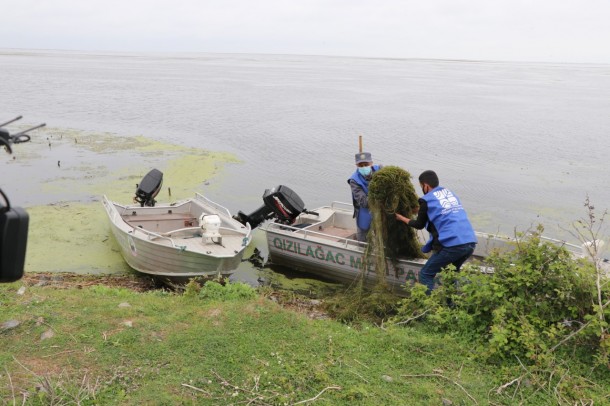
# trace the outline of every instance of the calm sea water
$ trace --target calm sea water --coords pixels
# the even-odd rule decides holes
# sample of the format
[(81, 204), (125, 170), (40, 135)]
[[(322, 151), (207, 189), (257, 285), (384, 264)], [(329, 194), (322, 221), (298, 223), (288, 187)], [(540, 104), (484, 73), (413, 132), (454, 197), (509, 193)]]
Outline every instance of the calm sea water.
[[(283, 184), (292, 187), (311, 209), (335, 200), (350, 202), (350, 193), (346, 180), (354, 169), (353, 156), (358, 150), (358, 136), (363, 135), (364, 149), (372, 152), (376, 163), (401, 166), (415, 176), (428, 168), (438, 172), (442, 184), (459, 195), (479, 231), (511, 233), (542, 222), (550, 235), (565, 238), (564, 227), (587, 214), (582, 206), (587, 194), (600, 213), (610, 206), (610, 192), (605, 181), (610, 173), (610, 65), (556, 64), (347, 58), (306, 56), (203, 54), (123, 54), (0, 50), (0, 122), (22, 114), (31, 122), (86, 131), (108, 132), (121, 136), (142, 135), (162, 141), (234, 153), (243, 163), (228, 166), (210, 197), (233, 210), (251, 211), (261, 204), (264, 189)], [(3, 187), (11, 187), (6, 164), (0, 167)], [(15, 197), (27, 205), (34, 203), (32, 195)]]

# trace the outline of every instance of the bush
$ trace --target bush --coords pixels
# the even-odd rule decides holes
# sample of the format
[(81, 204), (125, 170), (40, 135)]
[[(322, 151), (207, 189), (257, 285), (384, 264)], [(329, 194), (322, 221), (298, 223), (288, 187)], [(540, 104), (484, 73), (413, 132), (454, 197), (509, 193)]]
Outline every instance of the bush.
[(426, 297), (422, 288), (417, 286), (411, 290), (411, 295), (399, 304), (398, 314), (393, 320), (398, 324), (410, 319), (417, 320), (425, 312), (426, 320), (437, 329), (460, 335), (480, 345), (479, 355), (489, 358), (511, 358), (528, 359), (532, 362), (542, 362), (561, 346), (571, 345), (572, 350), (585, 345), (602, 362), (606, 362), (609, 344), (607, 319), (610, 315), (609, 307), (601, 308), (599, 303), (607, 303), (610, 296), (610, 289), (607, 282), (600, 291), (596, 286), (596, 268), (591, 261), (574, 259), (565, 248), (540, 240), (541, 226), (538, 231), (520, 242), (516, 249), (510, 253), (492, 256), (489, 261), (494, 270), (494, 274), (482, 274), (477, 266), (465, 266), (460, 274), (450, 270), (443, 271), (440, 275), (441, 286)]
[(222, 300), (249, 299), (257, 297), (256, 291), (254, 288), (244, 283), (234, 282), (222, 284), (215, 281), (208, 281), (201, 289), (199, 293), (199, 297), (207, 299), (218, 300)]

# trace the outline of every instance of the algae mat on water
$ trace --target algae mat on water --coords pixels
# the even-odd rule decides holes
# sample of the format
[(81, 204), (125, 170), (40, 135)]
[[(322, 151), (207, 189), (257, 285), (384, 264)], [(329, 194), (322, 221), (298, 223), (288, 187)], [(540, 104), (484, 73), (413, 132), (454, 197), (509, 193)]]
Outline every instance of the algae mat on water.
[(122, 260), (110, 231), (100, 197), (105, 194), (111, 199), (126, 204), (131, 203), (137, 184), (150, 169), (156, 168), (164, 172), (164, 187), (157, 200), (170, 202), (190, 197), (221, 170), (224, 164), (239, 162), (232, 155), (161, 143), (141, 136), (127, 137), (110, 134), (88, 133), (73, 130), (50, 128), (37, 135), (30, 144), (20, 145), (20, 152), (11, 164), (16, 173), (28, 178), (22, 179), (36, 196), (28, 196), (26, 200), (36, 202), (28, 207), (30, 226), (25, 268), (26, 272), (59, 272), (106, 273), (123, 272), (129, 269)]

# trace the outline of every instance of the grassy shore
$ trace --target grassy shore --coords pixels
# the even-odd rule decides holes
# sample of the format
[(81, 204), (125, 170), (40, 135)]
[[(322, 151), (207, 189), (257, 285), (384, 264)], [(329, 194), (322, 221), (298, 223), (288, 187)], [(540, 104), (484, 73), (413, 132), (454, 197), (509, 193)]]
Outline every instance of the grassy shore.
[(310, 311), (300, 311), (280, 305), (270, 291), (258, 292), (247, 286), (239, 284), (210, 291), (178, 293), (156, 289), (134, 276), (109, 276), (42, 279), (30, 274), (26, 280), (0, 286), (1, 325), (0, 396), (4, 404), (211, 404), (289, 405), (304, 404), (373, 404), (377, 405), (482, 404), (554, 404), (552, 393), (534, 389), (516, 397), (514, 388), (508, 392), (497, 368), (475, 360), (469, 346), (450, 336), (432, 332), (421, 326), (384, 328), (369, 324), (347, 325)]
[(452, 339), (405, 328), (386, 330), (370, 325), (355, 328), (330, 320), (311, 319), (306, 313), (286, 309), (265, 295), (248, 293), (213, 299), (171, 293), (162, 290), (138, 291), (138, 284), (112, 283), (112, 278), (100, 279), (101, 285), (88, 277), (79, 282), (27, 286), (27, 281), (0, 286), (2, 322), (17, 321), (20, 325), (2, 331), (0, 393), (4, 403), (54, 404), (74, 402), (84, 404), (292, 404), (298, 403), (341, 404), (441, 404), (444, 398), (456, 404), (486, 403), (489, 391), (495, 386), (491, 371), (469, 359), (469, 350)]

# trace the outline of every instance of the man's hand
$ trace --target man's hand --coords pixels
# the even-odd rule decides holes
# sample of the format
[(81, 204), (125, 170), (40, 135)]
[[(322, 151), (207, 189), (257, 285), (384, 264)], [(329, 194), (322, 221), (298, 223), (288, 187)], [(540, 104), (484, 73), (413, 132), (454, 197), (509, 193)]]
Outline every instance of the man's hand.
[(406, 224), (408, 224), (410, 221), (410, 219), (398, 213), (396, 213), (396, 219), (405, 223)]

